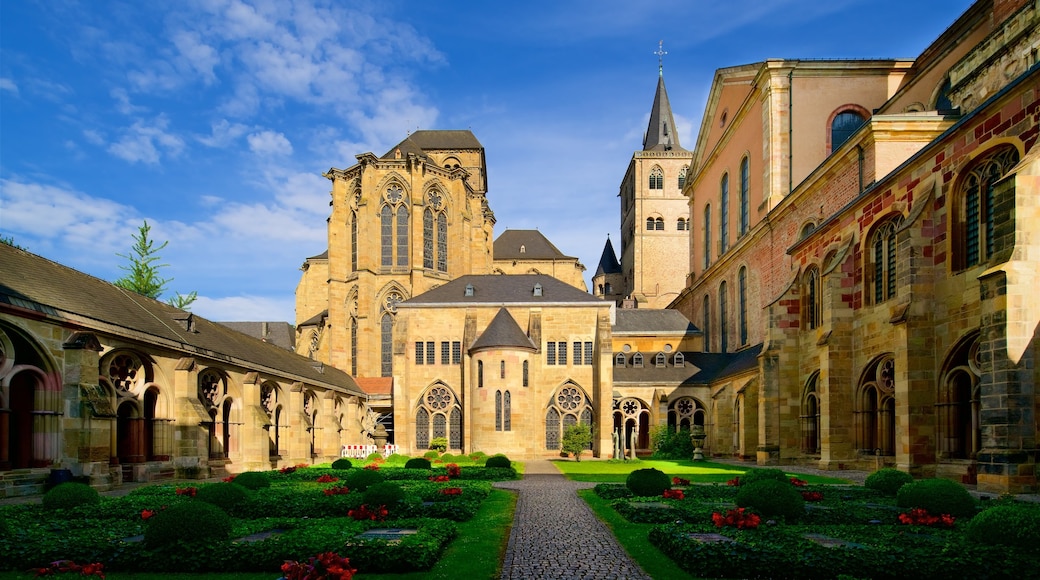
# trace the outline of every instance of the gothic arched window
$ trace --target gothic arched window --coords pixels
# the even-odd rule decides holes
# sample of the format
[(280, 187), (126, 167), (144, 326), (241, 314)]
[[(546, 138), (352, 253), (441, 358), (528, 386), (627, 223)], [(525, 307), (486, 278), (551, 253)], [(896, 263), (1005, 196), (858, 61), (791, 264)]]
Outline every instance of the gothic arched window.
[(749, 226), (749, 161), (747, 157), (743, 157), (740, 166), (740, 213), (739, 230), (738, 235), (742, 236), (747, 233)]
[(726, 172), (722, 178), (720, 186), (720, 254), (728, 251), (728, 218), (729, 196), (729, 176)]
[(650, 171), (649, 182), (649, 189), (654, 190), (659, 190), (663, 189), (663, 182), (664, 178), (662, 169), (656, 166)]
[[(997, 185), (1019, 161), (1019, 151), (1012, 145), (998, 148), (974, 162), (958, 187), (956, 202), (953, 238), (955, 251), (954, 266), (957, 271), (983, 263), (990, 257), (994, 250), (994, 234), (996, 220), (994, 214)], [(1014, 183), (1009, 181), (1007, 187), (1013, 187)]]

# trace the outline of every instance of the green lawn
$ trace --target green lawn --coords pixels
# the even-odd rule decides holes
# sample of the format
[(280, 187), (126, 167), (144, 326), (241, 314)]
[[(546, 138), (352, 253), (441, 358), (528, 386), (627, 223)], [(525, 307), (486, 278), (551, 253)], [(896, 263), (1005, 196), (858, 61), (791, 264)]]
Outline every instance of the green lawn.
[[(618, 483), (623, 483), (630, 472), (637, 469), (656, 468), (671, 477), (679, 477), (688, 479), (693, 483), (724, 483), (744, 473), (748, 468), (705, 461), (695, 462), (691, 460), (648, 460), (626, 461), (587, 460), (579, 462), (568, 460), (554, 460), (553, 464), (569, 479), (576, 481)], [(846, 480), (834, 478), (791, 473), (790, 475), (814, 484), (848, 484)]]

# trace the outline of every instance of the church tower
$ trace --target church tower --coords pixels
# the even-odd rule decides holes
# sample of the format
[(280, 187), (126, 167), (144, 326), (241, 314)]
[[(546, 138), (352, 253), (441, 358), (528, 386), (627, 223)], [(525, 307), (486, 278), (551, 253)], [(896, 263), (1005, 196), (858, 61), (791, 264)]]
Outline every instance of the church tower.
[(330, 169), (325, 175), (332, 183), (332, 211), (328, 223), (328, 252), (306, 260), (297, 293), (297, 351), (362, 378), (394, 377), (393, 355), (405, 347), (394, 340), (397, 304), (464, 275), (491, 273), (494, 216), (488, 204), (484, 148), (469, 130), (450, 131), (416, 131), (381, 157), (366, 153), (356, 156), (358, 163), (347, 169)]
[(597, 269), (592, 279), (594, 295), (608, 301), (614, 302), (620, 305), (624, 297), (623, 290), (623, 276), (621, 266), (616, 256), (612, 243), (608, 237), (601, 255)]
[(689, 264), (690, 219), (687, 198), (681, 193), (692, 158), (692, 153), (681, 147), (663, 77), (663, 64), (660, 59), (665, 53), (659, 45), (659, 75), (648, 127), (641, 150), (634, 153), (620, 187), (622, 240), (621, 245), (622, 291), (623, 297), (632, 299), (638, 308), (665, 308), (685, 287)]

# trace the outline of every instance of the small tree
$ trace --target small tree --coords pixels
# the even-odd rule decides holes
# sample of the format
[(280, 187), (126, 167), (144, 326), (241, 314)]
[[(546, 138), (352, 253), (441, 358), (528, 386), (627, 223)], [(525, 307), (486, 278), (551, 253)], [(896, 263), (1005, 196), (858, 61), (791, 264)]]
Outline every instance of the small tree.
[[(160, 269), (168, 265), (157, 263), (160, 259), (157, 254), (167, 246), (168, 241), (164, 241), (157, 246), (153, 240), (149, 238), (150, 227), (148, 223), (144, 221), (137, 234), (132, 236), (135, 243), (128, 254), (116, 254), (128, 261), (129, 265), (119, 267), (129, 273), (112, 284), (157, 300), (165, 290), (167, 285), (172, 279), (162, 278), (159, 274)], [(197, 299), (197, 292), (193, 292), (187, 295), (176, 293), (174, 297), (169, 299), (168, 303), (178, 308), (186, 309)]]
[(591, 426), (585, 423), (577, 423), (566, 428), (563, 435), (562, 444), (562, 451), (574, 455), (576, 461), (580, 461), (581, 453), (586, 450), (592, 441), (593, 434)]

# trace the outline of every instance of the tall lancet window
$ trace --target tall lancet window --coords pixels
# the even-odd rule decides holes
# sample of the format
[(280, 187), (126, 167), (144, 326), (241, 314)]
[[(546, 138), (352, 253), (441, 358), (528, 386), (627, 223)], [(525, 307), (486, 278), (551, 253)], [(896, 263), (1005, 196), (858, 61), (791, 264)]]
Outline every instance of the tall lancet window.
[(381, 266), (385, 267), (398, 266), (407, 266), (409, 262), (409, 215), (407, 205), (407, 200), (400, 185), (393, 184), (388, 187), (383, 197), (383, 204), (380, 210)]

